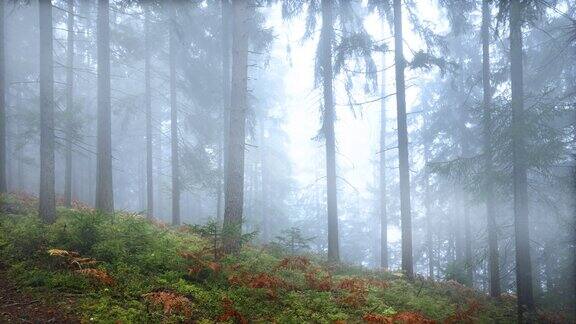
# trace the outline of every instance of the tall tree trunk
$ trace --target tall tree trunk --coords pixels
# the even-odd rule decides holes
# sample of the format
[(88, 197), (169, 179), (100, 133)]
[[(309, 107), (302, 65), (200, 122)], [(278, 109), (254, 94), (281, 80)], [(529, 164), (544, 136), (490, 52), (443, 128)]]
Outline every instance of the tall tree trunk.
[(67, 123), (66, 132), (65, 163), (65, 183), (64, 196), (65, 204), (68, 208), (71, 206), (72, 194), (72, 134), (73, 123), (72, 119), (73, 113), (73, 82), (74, 46), (74, 0), (68, 0), (67, 3), (67, 51), (66, 90), (66, 119)]
[(52, 17), (52, 7), (51, 0), (40, 0), (39, 5), (40, 50), (40, 129), (40, 176), (39, 209), (40, 215), (43, 220), (48, 223), (52, 223), (55, 219), (55, 175), (54, 152), (54, 114), (53, 77), (53, 40)]
[(228, 135), (228, 166), (226, 170), (226, 184), (224, 226), (227, 234), (224, 240), (225, 250), (230, 253), (239, 252), (243, 211), (244, 183), (245, 125), (246, 120), (247, 98), (247, 69), (248, 47), (248, 33), (247, 22), (249, 18), (250, 5), (247, 0), (234, 0), (232, 17), (233, 21), (232, 68), (232, 78), (230, 108), (230, 121)]
[(6, 174), (7, 176), (6, 163), (7, 150), (6, 143), (6, 109), (5, 86), (5, 77), (6, 73), (5, 68), (5, 24), (4, 20), (5, 5), (5, 1), (0, 1), (0, 74), (0, 193), (7, 193), (7, 183)]
[(493, 160), (491, 136), (492, 130), (491, 105), (492, 97), (492, 89), (490, 83), (490, 52), (489, 54), (490, 36), (489, 32), (490, 26), (490, 11), (489, 0), (482, 0), (482, 25), (481, 29), (483, 62), (482, 60), (483, 90), (483, 116), (484, 132), (483, 136), (484, 144), (485, 166), (485, 172), (487, 180), (485, 188), (486, 192), (486, 208), (487, 222), (488, 244), (488, 263), (490, 295), (493, 297), (499, 297), (501, 292), (500, 283), (499, 265), (498, 244), (498, 238), (492, 180), (493, 182)]
[[(431, 200), (429, 172), (427, 170), (424, 181), (424, 204), (426, 216), (426, 240), (428, 260), (428, 272), (430, 279), (434, 279), (434, 261), (435, 263), (434, 254), (433, 238), (432, 225), (432, 221)], [(429, 148), (427, 143), (425, 141), (424, 148), (424, 159), (425, 163), (429, 163)]]
[(153, 180), (153, 163), (152, 140), (152, 119), (151, 96), (150, 65), (151, 58), (150, 51), (150, 11), (149, 4), (144, 4), (145, 8), (145, 20), (144, 24), (145, 32), (145, 102), (146, 124), (146, 170), (147, 178), (146, 176), (147, 186), (147, 210), (146, 214), (148, 219), (153, 218), (154, 208), (153, 210), (154, 203)]
[[(474, 270), (472, 256), (472, 242), (471, 231), (470, 212), (468, 202), (468, 194), (462, 186), (459, 199), (462, 209), (461, 220), (462, 226), (459, 230), (463, 231), (461, 236), (462, 244), (461, 248), (463, 259), (459, 262), (463, 267), (465, 284), (471, 287), (473, 286), (473, 274)], [(462, 158), (468, 158), (470, 154), (468, 137), (466, 124), (467, 122), (467, 109), (465, 105), (462, 105), (459, 110), (460, 147), (460, 153)], [(461, 84), (465, 84), (464, 74), (462, 74)]]
[(335, 142), (334, 123), (335, 117), (332, 80), (333, 76), (332, 61), (332, 45), (334, 37), (333, 20), (333, 2), (328, 0), (321, 0), (322, 15), (321, 48), (321, 56), (323, 87), (324, 107), (323, 124), (323, 128), (326, 144), (327, 198), (328, 234), (328, 260), (331, 262), (339, 262), (339, 257), (338, 213), (337, 208), (337, 192), (336, 169)]
[(380, 212), (380, 267), (383, 269), (388, 269), (388, 257), (387, 223), (387, 206), (386, 175), (386, 102), (385, 95), (386, 97), (385, 89), (386, 77), (385, 75), (386, 59), (384, 51), (382, 54), (382, 62), (381, 85), (380, 92), (382, 99), (381, 98), (380, 115), (380, 145), (379, 154), (380, 152), (379, 166)]
[(232, 13), (232, 8), (230, 0), (223, 0), (222, 2), (222, 19), (221, 23), (222, 33), (222, 86), (223, 106), (222, 108), (223, 134), (221, 146), (221, 170), (222, 178), (220, 185), (218, 196), (218, 202), (217, 219), (220, 220), (222, 216), (221, 203), (225, 198), (225, 189), (227, 186), (226, 181), (226, 177), (228, 165), (228, 154), (227, 150), (228, 144), (228, 137), (230, 125), (230, 99), (231, 95), (230, 91), (231, 83), (231, 49), (232, 21), (231, 17)]
[(180, 183), (179, 174), (178, 125), (178, 115), (176, 81), (176, 53), (177, 49), (176, 38), (176, 31), (175, 10), (174, 6), (179, 2), (172, 0), (169, 7), (170, 23), (169, 29), (170, 33), (169, 37), (170, 75), (170, 92), (171, 114), (171, 152), (172, 184), (172, 226), (179, 226), (181, 222), (180, 215)]
[(396, 87), (397, 109), (397, 119), (398, 139), (399, 161), (400, 187), (401, 219), (402, 240), (401, 244), (402, 248), (402, 269), (408, 277), (413, 278), (412, 235), (410, 197), (410, 182), (409, 167), (408, 144), (408, 136), (406, 114), (405, 83), (404, 73), (405, 67), (405, 61), (403, 53), (402, 19), (401, 0), (394, 0), (394, 22), (395, 56)]
[(97, 90), (98, 104), (97, 129), (97, 167), (96, 190), (96, 209), (111, 214), (114, 210), (112, 160), (111, 119), (110, 75), (110, 46), (109, 5), (109, 0), (98, 0), (97, 35), (97, 62), (98, 84)]
[(518, 312), (521, 323), (525, 311), (530, 312), (534, 311), (534, 304), (532, 282), (532, 273), (530, 255), (530, 249), (527, 178), (526, 151), (523, 135), (525, 125), (523, 107), (523, 63), (522, 34), (521, 30), (522, 24), (522, 11), (524, 3), (519, 1), (510, 1), (510, 53), (512, 122), (513, 170), (514, 205), (514, 219), (516, 254), (516, 272)]
[(261, 211), (260, 211), (262, 222), (262, 238), (263, 242), (268, 243), (270, 239), (269, 236), (270, 232), (269, 219), (269, 214), (268, 201), (270, 198), (268, 190), (267, 158), (267, 151), (265, 135), (265, 129), (264, 118), (260, 116), (259, 121), (260, 130), (259, 133), (260, 151), (259, 149), (260, 157), (260, 174), (261, 178), (260, 203)]

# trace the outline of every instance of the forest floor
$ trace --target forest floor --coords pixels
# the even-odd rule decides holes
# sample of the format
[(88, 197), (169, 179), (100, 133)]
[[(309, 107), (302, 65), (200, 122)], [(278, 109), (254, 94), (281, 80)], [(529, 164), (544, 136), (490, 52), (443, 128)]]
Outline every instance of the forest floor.
[(516, 321), (515, 298), (509, 294), (496, 300), (454, 281), (435, 281), (420, 277), (408, 280), (400, 273), (373, 270), (341, 264), (327, 264), (320, 255), (291, 255), (285, 251), (264, 246), (245, 244), (238, 256), (222, 255), (219, 245), (220, 239), (216, 226), (184, 226), (173, 228), (157, 222), (151, 222), (138, 215), (122, 213), (104, 215), (78, 203), (71, 208), (58, 207), (58, 218), (54, 224), (45, 225), (37, 217), (37, 199), (26, 195), (11, 195), (0, 199), (0, 260), (4, 262), (0, 272), (0, 322), (30, 323), (73, 323), (78, 322), (113, 323), (339, 323), (512, 323)]
[(67, 298), (63, 296), (53, 296), (48, 300), (45, 295), (40, 298), (31, 294), (20, 291), (13, 283), (8, 280), (5, 266), (0, 262), (0, 323), (80, 323), (80, 320), (72, 312), (74, 302), (73, 298)]

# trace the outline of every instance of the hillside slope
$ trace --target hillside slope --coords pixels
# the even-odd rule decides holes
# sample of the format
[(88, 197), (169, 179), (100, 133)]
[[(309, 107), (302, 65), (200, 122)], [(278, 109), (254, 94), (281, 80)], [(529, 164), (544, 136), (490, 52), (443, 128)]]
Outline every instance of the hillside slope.
[(48, 226), (41, 223), (36, 214), (36, 201), (32, 197), (12, 195), (4, 198), (0, 221), (0, 257), (5, 277), (23, 293), (30, 294), (36, 300), (62, 298), (73, 315), (82, 321), (103, 323), (182, 322), (211, 323), (215, 322), (342, 323), (431, 323), (492, 322), (507, 323), (515, 321), (515, 301), (511, 298), (496, 301), (455, 282), (434, 282), (419, 277), (410, 282), (397, 273), (374, 271), (341, 265), (329, 266), (313, 257), (280, 255), (262, 247), (246, 245), (238, 256), (220, 256), (217, 241), (206, 228), (186, 226), (175, 229), (128, 214), (103, 215), (85, 206), (76, 206), (72, 209), (59, 208), (57, 223)]

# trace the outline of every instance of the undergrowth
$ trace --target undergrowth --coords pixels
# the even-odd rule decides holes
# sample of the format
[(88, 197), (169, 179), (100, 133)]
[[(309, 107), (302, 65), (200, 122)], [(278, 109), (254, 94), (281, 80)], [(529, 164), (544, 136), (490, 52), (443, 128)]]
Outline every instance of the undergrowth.
[(185, 322), (211, 323), (215, 322), (342, 323), (420, 323), (515, 322), (514, 300), (494, 300), (455, 282), (435, 282), (420, 278), (409, 281), (397, 273), (374, 271), (343, 265), (329, 265), (315, 257), (293, 256), (276, 249), (245, 245), (239, 255), (227, 256), (215, 251), (216, 246), (206, 231), (196, 226), (173, 228), (147, 221), (138, 215), (117, 213), (113, 215), (101, 214), (78, 203), (72, 209), (58, 208), (57, 222), (46, 226), (38, 219), (34, 198), (22, 195), (3, 196), (0, 218), (0, 256), (7, 275), (19, 288), (40, 295), (48, 293), (74, 294), (76, 314), (83, 320), (100, 323)]

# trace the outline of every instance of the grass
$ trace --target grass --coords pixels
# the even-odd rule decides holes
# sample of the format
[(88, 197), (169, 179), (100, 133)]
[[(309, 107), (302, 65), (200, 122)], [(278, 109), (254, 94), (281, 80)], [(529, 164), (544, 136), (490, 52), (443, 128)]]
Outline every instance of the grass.
[(48, 294), (64, 294), (74, 297), (74, 311), (82, 320), (100, 323), (186, 322), (211, 323), (217, 322), (340, 323), (386, 323), (401, 322), (410, 323), (439, 322), (452, 323), (467, 322), (506, 323), (515, 321), (515, 300), (495, 300), (454, 282), (433, 282), (420, 277), (408, 282), (400, 273), (377, 271), (342, 265), (328, 265), (319, 257), (288, 256), (262, 247), (245, 245), (238, 256), (221, 256), (212, 249), (214, 242), (195, 227), (172, 228), (148, 221), (137, 215), (126, 214), (104, 215), (85, 207), (77, 206), (73, 209), (59, 208), (57, 222), (46, 226), (37, 218), (35, 198), (11, 195), (3, 198), (4, 207), (0, 217), (0, 257), (10, 279), (21, 289), (42, 296)]

